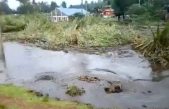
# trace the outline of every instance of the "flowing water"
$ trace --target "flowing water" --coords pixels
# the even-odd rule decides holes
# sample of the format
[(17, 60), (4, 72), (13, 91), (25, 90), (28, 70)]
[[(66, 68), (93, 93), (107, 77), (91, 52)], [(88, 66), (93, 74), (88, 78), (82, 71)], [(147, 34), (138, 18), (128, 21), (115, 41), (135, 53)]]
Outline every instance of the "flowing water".
[[(80, 53), (75, 51), (70, 51), (66, 53), (62, 51), (56, 51), (44, 50), (39, 48), (27, 46), (22, 44), (11, 42), (4, 43), (4, 48), (7, 70), (7, 77), (6, 81), (14, 84), (23, 86), (30, 89), (35, 90), (48, 95), (53, 98), (58, 98), (62, 100), (67, 100), (78, 101), (84, 103), (88, 103), (98, 108), (104, 108), (131, 109), (140, 109), (144, 108), (163, 109), (169, 109), (169, 79), (167, 78), (159, 82), (152, 82), (152, 71), (149, 62), (142, 56), (135, 52), (129, 48), (126, 48), (108, 52), (100, 55)], [(121, 81), (123, 88), (123, 92), (119, 93), (108, 94), (104, 91), (104, 87), (108, 85), (107, 81)], [(65, 93), (68, 85), (75, 85), (81, 87), (85, 89), (85, 94), (81, 96), (71, 97)], [(103, 81), (98, 81), (94, 83), (86, 83), (88, 82), (78, 80), (78, 76), (87, 75), (97, 77)]]

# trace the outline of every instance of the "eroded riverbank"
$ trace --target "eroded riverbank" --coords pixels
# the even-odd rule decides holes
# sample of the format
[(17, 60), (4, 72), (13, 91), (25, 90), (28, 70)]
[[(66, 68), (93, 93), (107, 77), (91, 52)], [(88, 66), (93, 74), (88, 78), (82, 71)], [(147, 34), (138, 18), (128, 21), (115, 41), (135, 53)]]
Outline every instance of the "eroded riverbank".
[[(17, 43), (5, 42), (4, 45), (4, 49), (6, 61), (7, 69), (7, 75), (6, 82), (14, 83), (14, 84), (23, 86), (30, 89), (35, 90), (51, 97), (64, 100), (70, 100), (82, 102), (91, 104), (98, 108), (117, 108), (128, 109), (157, 108), (157, 109), (161, 108), (168, 109), (169, 105), (168, 103), (169, 99), (169, 79), (167, 78), (159, 82), (152, 82), (152, 71), (149, 62), (142, 56), (138, 54), (129, 48), (122, 48), (117, 50), (113, 50), (99, 55), (93, 54), (89, 54), (81, 53), (74, 51), (63, 52), (61, 51), (55, 51), (43, 50), (39, 48), (27, 46), (22, 44)], [(104, 89), (104, 88), (108, 86), (108, 81), (112, 82), (115, 81), (120, 81), (123, 88), (123, 92), (117, 93), (107, 94)], [(72, 97), (66, 94), (65, 93), (68, 85), (75, 85), (81, 88), (84, 88), (85, 92), (82, 96)], [(97, 77), (102, 81), (97, 81), (93, 83), (89, 83), (85, 81), (79, 81), (78, 77), (87, 75)], [(48, 77), (50, 78), (43, 78)]]

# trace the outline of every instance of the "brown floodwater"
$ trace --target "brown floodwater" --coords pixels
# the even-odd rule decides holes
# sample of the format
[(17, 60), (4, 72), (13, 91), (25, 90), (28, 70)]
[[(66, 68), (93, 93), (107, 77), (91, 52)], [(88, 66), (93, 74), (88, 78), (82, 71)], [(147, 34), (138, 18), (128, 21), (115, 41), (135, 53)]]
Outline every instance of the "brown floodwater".
[[(40, 92), (53, 98), (64, 100), (78, 101), (83, 103), (87, 103), (91, 104), (97, 108), (104, 108), (131, 109), (141, 109), (145, 108), (162, 109), (169, 109), (169, 79), (166, 78), (158, 82), (151, 81), (153, 77), (149, 62), (141, 55), (130, 49), (129, 47), (125, 48), (120, 48), (117, 50), (113, 50), (99, 55), (82, 53), (75, 51), (70, 51), (66, 52), (62, 51), (56, 51), (44, 50), (40, 48), (35, 47), (31, 47), (23, 44), (12, 42), (5, 42), (4, 45), (4, 50), (7, 70), (6, 73), (6, 83), (12, 83), (16, 85), (20, 85), (32, 90)], [(106, 87), (109, 85), (107, 81), (120, 81), (123, 88), (123, 92), (117, 93), (107, 94), (104, 89)], [(85, 90), (85, 94), (81, 96), (72, 97), (66, 94), (67, 86), (71, 85), (75, 85)], [(77, 78), (84, 75), (87, 75), (100, 78), (100, 81), (90, 83), (85, 81), (81, 81)]]

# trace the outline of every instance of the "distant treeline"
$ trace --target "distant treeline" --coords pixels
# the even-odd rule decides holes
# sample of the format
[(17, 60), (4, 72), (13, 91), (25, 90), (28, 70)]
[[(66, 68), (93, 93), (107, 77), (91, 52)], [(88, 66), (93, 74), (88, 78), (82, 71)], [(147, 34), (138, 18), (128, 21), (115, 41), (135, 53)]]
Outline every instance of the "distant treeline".
[[(88, 3), (87, 0), (85, 2), (78, 5), (70, 5), (70, 8), (83, 8), (87, 10), (92, 13), (99, 14), (98, 9), (102, 9), (104, 6), (108, 5), (112, 7), (115, 11), (117, 14), (123, 15), (127, 13), (130, 14), (135, 14), (137, 15), (144, 14), (152, 16), (161, 16), (157, 14), (161, 14), (164, 12), (161, 10), (165, 10), (169, 12), (169, 0), (99, 0), (96, 2), (91, 1), (93, 2)], [(15, 10), (10, 9), (7, 3), (9, 1), (7, 0), (1, 0), (0, 5), (0, 13), (7, 14), (27, 14), (37, 12), (49, 13), (57, 7), (61, 6), (65, 8), (67, 7), (67, 3), (64, 1), (59, 5), (55, 2), (53, 1), (49, 4), (45, 2), (37, 2), (34, 0), (16, 0), (20, 2), (20, 6)]]

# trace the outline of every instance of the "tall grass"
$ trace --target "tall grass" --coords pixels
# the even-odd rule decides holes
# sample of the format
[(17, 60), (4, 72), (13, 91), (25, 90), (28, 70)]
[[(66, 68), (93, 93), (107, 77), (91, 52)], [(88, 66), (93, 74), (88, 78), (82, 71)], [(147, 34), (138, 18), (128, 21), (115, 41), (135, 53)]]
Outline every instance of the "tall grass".
[[(26, 25), (23, 31), (12, 33), (13, 34), (8, 33), (8, 37), (6, 37), (6, 39), (11, 40), (20, 40), (29, 42), (34, 43), (40, 43), (45, 42), (45, 45), (41, 45), (50, 48), (56, 48), (59, 46), (57, 45), (70, 46), (90, 47), (93, 46), (116, 46), (129, 43), (131, 38), (129, 37), (133, 36), (133, 28), (129, 27), (125, 27), (129, 29), (124, 29), (119, 25), (111, 20), (106, 20), (102, 18), (96, 17), (85, 17), (82, 19), (76, 19), (72, 21), (66, 22), (62, 22), (54, 23), (49, 21), (46, 16), (35, 14), (37, 15), (32, 15), (18, 16), (20, 21), (19, 23), (21, 23)], [(6, 25), (7, 23), (12, 21), (10, 21), (9, 22), (7, 18), (5, 19)], [(14, 21), (17, 19), (11, 19), (13, 18), (12, 16), (10, 20)], [(18, 24), (17, 22), (16, 26), (16, 28)]]
[(4, 16), (0, 16), (0, 26), (2, 26), (2, 31), (5, 32), (19, 31), (23, 30), (26, 26), (24, 19), (23, 21), (24, 17), (25, 16), (14, 16), (12, 17), (8, 15)]
[(152, 34), (153, 38), (149, 39), (138, 38), (135, 40), (134, 41), (134, 47), (140, 51), (147, 57), (151, 60), (152, 64), (157, 64), (159, 68), (160, 65), (162, 68), (163, 69), (169, 68), (169, 23), (167, 23), (164, 29), (161, 30), (158, 24), (156, 32), (153, 32), (152, 30)]

